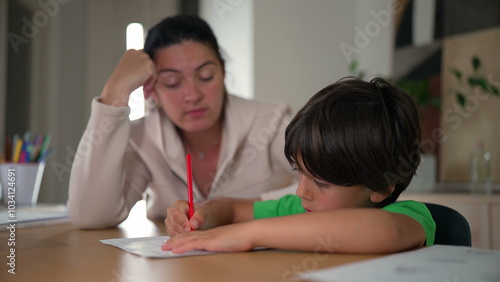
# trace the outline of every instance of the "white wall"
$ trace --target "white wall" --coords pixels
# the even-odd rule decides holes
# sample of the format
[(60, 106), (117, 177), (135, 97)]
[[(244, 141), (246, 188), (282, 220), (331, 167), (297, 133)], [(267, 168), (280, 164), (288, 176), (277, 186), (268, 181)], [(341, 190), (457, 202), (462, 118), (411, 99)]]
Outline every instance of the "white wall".
[(274, 102), (288, 102), (296, 112), (312, 95), (325, 86), (344, 76), (347, 70), (347, 63), (338, 47), (341, 42), (349, 39), (351, 35), (350, 27), (354, 25), (354, 15), (356, 3), (352, 1), (341, 1), (319, 0), (310, 1), (292, 0), (277, 0), (273, 1), (255, 1), (255, 97), (260, 100), (266, 100)]
[[(201, 0), (201, 15), (210, 23), (223, 47), (231, 52), (230, 56), (239, 58), (239, 64), (232, 74), (237, 82), (245, 81), (249, 88), (250, 96), (262, 101), (287, 102), (295, 111), (301, 108), (309, 97), (325, 86), (347, 75), (349, 62), (355, 58), (359, 60), (362, 67), (374, 75), (391, 75), (392, 57), (394, 41), (393, 14), (386, 12), (389, 16), (387, 21), (381, 21), (376, 15), (389, 8), (390, 0), (378, 0), (374, 1), (362, 0), (313, 0), (309, 1), (297, 0), (277, 0), (267, 1), (243, 0), (239, 1), (217, 0)], [(345, 51), (345, 46), (351, 46), (350, 53)], [(253, 59), (245, 61), (244, 56)], [(368, 25), (368, 35), (365, 29)], [(248, 69), (254, 74), (248, 74)], [(363, 36), (366, 40), (360, 41)]]
[(62, 202), (67, 198), (67, 190), (69, 178), (69, 172), (71, 164), (67, 149), (78, 142), (81, 132), (81, 128), (85, 123), (81, 118), (83, 111), (84, 96), (83, 98), (84, 80), (83, 64), (86, 58), (84, 48), (86, 41), (86, 35), (83, 31), (85, 24), (85, 1), (71, 1), (66, 4), (60, 5), (57, 14), (51, 18), (49, 25), (40, 30), (34, 43), (33, 63), (35, 76), (32, 91), (30, 128), (34, 128), (38, 132), (51, 134), (51, 147), (55, 148), (56, 154), (47, 162), (39, 198), (40, 202)]
[[(385, 77), (391, 77), (393, 74), (393, 67), (395, 44), (395, 23), (396, 15), (403, 12), (403, 8), (398, 1), (388, 0), (378, 0), (374, 1), (364, 0), (357, 0), (356, 11), (356, 26), (351, 29), (354, 34), (356, 41), (352, 38), (350, 42), (359, 43), (354, 45), (361, 51), (358, 55), (361, 69), (367, 70), (370, 77), (380, 76)], [(362, 38), (366, 39), (366, 43), (360, 44)]]
[[(135, 21), (142, 22), (146, 28), (167, 16), (177, 13), (177, 0), (151, 0), (145, 1), (123, 0), (65, 0), (43, 1), (17, 0), (26, 5), (34, 14), (44, 12), (47, 16), (47, 22), (38, 28), (37, 33), (30, 39), (33, 44), (32, 64), (33, 72), (30, 105), (31, 114), (30, 127), (34, 132), (49, 133), (52, 137), (51, 145), (57, 152), (47, 162), (39, 198), (40, 202), (65, 202), (67, 198), (69, 175), (76, 149), (90, 114), (90, 103), (92, 98), (99, 95), (102, 87), (125, 50), (125, 33), (127, 24)], [(4, 61), (1, 57), (0, 86), (1, 92), (6, 88), (2, 85)], [(2, 1), (0, 20), (3, 22), (8, 20), (3, 15), (5, 1)], [(52, 3), (51, 13), (39, 3)], [(0, 92), (0, 107), (6, 95)], [(2, 126), (4, 121), (0, 119)]]
[(210, 24), (216, 36), (226, 62), (226, 85), (228, 92), (246, 98), (254, 98), (254, 64), (253, 31), (254, 27), (253, 6), (253, 0), (233, 1), (220, 0), (218, 1), (206, 1), (202, 0), (200, 3), (200, 15)]

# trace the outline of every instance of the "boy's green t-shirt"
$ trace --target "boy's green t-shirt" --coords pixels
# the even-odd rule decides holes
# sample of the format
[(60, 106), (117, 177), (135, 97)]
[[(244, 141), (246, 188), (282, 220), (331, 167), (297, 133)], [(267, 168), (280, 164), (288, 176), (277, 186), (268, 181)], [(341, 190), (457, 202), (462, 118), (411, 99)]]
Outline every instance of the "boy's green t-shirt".
[[(400, 201), (388, 205), (382, 208), (381, 210), (408, 215), (418, 221), (424, 229), (426, 234), (426, 246), (430, 246), (434, 244), (436, 225), (430, 212), (424, 204), (416, 201)], [(265, 218), (283, 216), (304, 213), (305, 211), (302, 205), (301, 200), (297, 195), (286, 195), (277, 200), (259, 201), (254, 203), (253, 209), (254, 219), (258, 219)]]

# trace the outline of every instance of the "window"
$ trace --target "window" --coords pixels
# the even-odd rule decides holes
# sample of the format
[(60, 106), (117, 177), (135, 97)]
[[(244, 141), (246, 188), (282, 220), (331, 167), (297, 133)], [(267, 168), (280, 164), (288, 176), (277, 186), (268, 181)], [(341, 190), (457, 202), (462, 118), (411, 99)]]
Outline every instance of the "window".
[[(139, 23), (130, 23), (126, 29), (126, 50), (133, 49), (142, 49), (144, 45), (144, 34), (143, 25)], [(131, 93), (128, 104), (131, 110), (129, 117), (131, 121), (132, 120), (138, 119), (144, 116), (145, 112), (145, 103), (143, 93), (142, 86), (137, 89)]]

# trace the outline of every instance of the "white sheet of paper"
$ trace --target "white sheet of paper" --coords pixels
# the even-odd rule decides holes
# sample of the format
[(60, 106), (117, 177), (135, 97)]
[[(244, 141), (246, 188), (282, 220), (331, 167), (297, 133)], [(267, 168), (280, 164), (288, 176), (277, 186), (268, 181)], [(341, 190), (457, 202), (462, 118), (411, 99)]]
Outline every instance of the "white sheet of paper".
[(198, 250), (194, 250), (179, 254), (175, 254), (170, 251), (163, 251), (161, 248), (162, 243), (171, 238), (168, 236), (160, 236), (156, 237), (128, 238), (121, 238), (101, 240), (99, 241), (105, 244), (120, 248), (126, 251), (143, 257), (150, 258), (167, 258), (187, 256), (207, 255), (212, 254), (218, 254), (220, 253)]
[(351, 281), (362, 282), (366, 281), (375, 282), (420, 282), (424, 281), (457, 282), (467, 281), (482, 282), (500, 281), (500, 251), (457, 246), (436, 245), (416, 250), (387, 256), (380, 258), (314, 271), (298, 274), (301, 279), (316, 281)]

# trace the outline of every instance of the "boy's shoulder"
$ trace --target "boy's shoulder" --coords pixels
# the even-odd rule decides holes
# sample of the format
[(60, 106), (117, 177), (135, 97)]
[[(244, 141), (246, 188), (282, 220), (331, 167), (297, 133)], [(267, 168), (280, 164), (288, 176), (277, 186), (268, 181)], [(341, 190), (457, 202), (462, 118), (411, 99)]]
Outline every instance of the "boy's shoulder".
[(404, 208), (422, 208), (427, 209), (424, 203), (413, 200), (405, 200), (401, 201), (397, 201), (386, 206), (381, 209), (387, 210), (390, 210)]
[(285, 195), (279, 199), (273, 200), (259, 201), (255, 202), (253, 207), (254, 213), (254, 219), (291, 215), (306, 212), (301, 203), (301, 199), (296, 195)]
[(430, 212), (427, 207), (424, 203), (412, 200), (406, 200), (402, 201), (397, 201), (386, 206), (382, 207), (382, 209), (391, 212), (400, 213), (409, 215), (414, 214), (420, 214), (426, 216), (431, 216)]
[(390, 204), (382, 208), (384, 210), (395, 213), (403, 214), (411, 217), (419, 222), (422, 226), (426, 234), (426, 245), (429, 246), (434, 244), (434, 240), (436, 228), (436, 224), (433, 218), (431, 213), (425, 204), (417, 201), (411, 200), (407, 200), (403, 201), (398, 201)]

